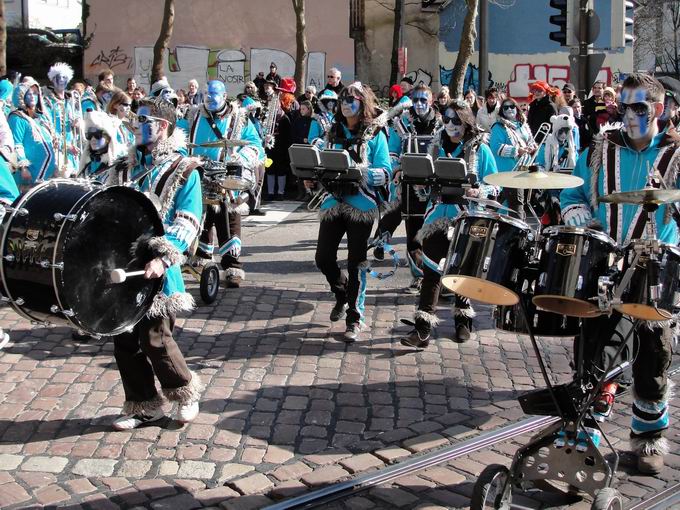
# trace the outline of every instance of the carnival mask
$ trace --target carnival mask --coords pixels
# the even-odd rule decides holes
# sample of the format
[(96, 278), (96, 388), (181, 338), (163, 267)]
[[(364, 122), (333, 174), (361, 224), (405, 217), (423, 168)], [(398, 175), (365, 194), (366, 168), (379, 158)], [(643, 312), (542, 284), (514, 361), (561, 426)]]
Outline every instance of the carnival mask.
[(59, 73), (55, 75), (51, 81), (55, 90), (60, 93), (65, 91), (68, 83), (68, 77), (63, 75)]
[(428, 112), (430, 108), (430, 98), (427, 92), (419, 92), (414, 93), (411, 99), (413, 104), (413, 107), (417, 115), (421, 117), (425, 116)]
[(153, 144), (158, 141), (161, 131), (160, 121), (163, 120), (156, 117), (151, 116), (151, 109), (147, 106), (143, 106), (138, 109), (137, 116), (137, 121), (133, 123), (135, 138), (135, 142), (137, 146)]
[(464, 123), (460, 118), (456, 110), (450, 108), (446, 110), (446, 111), (442, 119), (444, 123), (444, 127), (446, 132), (448, 136), (454, 139), (459, 139), (463, 137), (466, 131), (466, 127)]
[(33, 86), (27, 90), (24, 96), (24, 102), (27, 108), (35, 108), (38, 102), (38, 93)]
[(90, 148), (93, 153), (103, 152), (108, 146), (109, 141), (105, 133), (101, 130), (93, 130), (87, 132), (86, 137), (89, 143)]
[(648, 136), (653, 118), (653, 103), (647, 102), (647, 93), (646, 89), (641, 87), (633, 89), (627, 88), (623, 89), (621, 95), (621, 102), (619, 105), (619, 112), (622, 116), (624, 126), (627, 134), (631, 139), (636, 140), (642, 139)]

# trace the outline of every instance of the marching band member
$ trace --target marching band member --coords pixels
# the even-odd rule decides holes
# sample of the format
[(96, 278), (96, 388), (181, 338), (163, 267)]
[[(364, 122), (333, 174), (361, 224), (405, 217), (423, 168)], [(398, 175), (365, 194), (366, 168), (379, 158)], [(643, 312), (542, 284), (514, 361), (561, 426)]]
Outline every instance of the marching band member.
[[(317, 266), (325, 276), (335, 296), (336, 302), (330, 314), (330, 321), (338, 321), (346, 314), (346, 324), (345, 341), (352, 342), (357, 339), (362, 328), (367, 272), (366, 256), (373, 223), (377, 217), (381, 190), (391, 180), (391, 167), (387, 142), (382, 123), (376, 117), (375, 97), (371, 89), (355, 81), (340, 93), (340, 107), (327, 138), (328, 147), (348, 150), (352, 158), (362, 170), (363, 180), (358, 183), (347, 183), (328, 189), (330, 193), (320, 206), (320, 224), (315, 259)], [(342, 273), (337, 263), (337, 251), (342, 238), (347, 233), (348, 261), (347, 265), (348, 275)]]
[(13, 103), (16, 109), (8, 116), (8, 121), (14, 140), (18, 164), (21, 170), (15, 173), (15, 180), (22, 191), (27, 189), (35, 183), (51, 178), (56, 170), (56, 161), (54, 151), (54, 130), (48, 118), (44, 114), (42, 96), (38, 83), (32, 77), (27, 77), (15, 87), (13, 94)]
[(115, 127), (114, 121), (110, 115), (100, 111), (93, 111), (85, 115), (85, 138), (88, 145), (81, 159), (81, 165), (78, 177), (90, 178), (102, 183), (108, 182), (109, 170), (117, 164), (127, 153), (126, 146), (118, 142), (118, 132)]
[(14, 88), (13, 84), (7, 79), (2, 79), (0, 82), (0, 108), (7, 117), (11, 111), (13, 107), (12, 102), (12, 96)]
[(307, 138), (310, 144), (319, 146), (323, 146), (324, 140), (327, 132), (333, 123), (337, 106), (338, 96), (334, 91), (326, 89), (321, 92), (318, 99), (317, 106), (318, 111), (313, 116), (309, 131)]
[[(255, 169), (264, 159), (264, 153), (259, 135), (250, 121), (246, 110), (239, 107), (237, 103), (228, 103), (225, 84), (219, 80), (212, 80), (208, 82), (203, 104), (192, 108), (180, 125), (186, 126), (191, 143), (198, 144), (225, 138), (250, 142), (251, 144), (233, 149), (199, 147), (190, 149), (190, 154), (205, 157), (215, 161), (222, 161), (241, 164), (243, 168), (243, 177), (255, 183)], [(228, 287), (237, 288), (246, 277), (240, 258), (242, 246), (241, 227), (241, 215), (247, 213), (248, 192), (230, 192), (220, 206), (208, 206), (197, 253), (197, 257), (211, 260), (214, 249), (210, 238), (212, 226), (216, 227), (218, 242), (218, 253), (221, 258), (221, 267), (226, 270), (226, 282)]]
[[(460, 211), (460, 207), (444, 196), (430, 198), (425, 215), (424, 224), (418, 235), (422, 243), (423, 278), (418, 306), (414, 321), (414, 329), (400, 340), (403, 345), (422, 349), (428, 346), (432, 328), (439, 323), (435, 313), (441, 285), (441, 274), (440, 261), (446, 257), (450, 242), (447, 236), (449, 228)], [(474, 113), (465, 100), (454, 100), (445, 111), (443, 117), (444, 129), (437, 132), (440, 157), (462, 158), (466, 161), (468, 173), (475, 173), (479, 182), (489, 175), (497, 172), (495, 160), (487, 143), (488, 136), (477, 128)], [(456, 295), (453, 310), (456, 340), (462, 342), (469, 339), (475, 313), (468, 299)], [(487, 198), (497, 194), (497, 188), (487, 185), (482, 185), (477, 188), (466, 189), (466, 196)]]
[(73, 79), (73, 70), (67, 63), (59, 62), (50, 67), (48, 74), (51, 85), (43, 88), (43, 95), (45, 114), (50, 120), (54, 129), (55, 139), (55, 149), (57, 172), (60, 177), (69, 177), (76, 174), (79, 166), (82, 120), (79, 97), (72, 97), (73, 92), (67, 91), (68, 83)]
[[(583, 178), (584, 182), (580, 187), (564, 190), (561, 194), (562, 212), (566, 225), (587, 226), (593, 221), (621, 245), (626, 245), (630, 240), (644, 237), (646, 215), (639, 206), (623, 204), (598, 203), (597, 197), (613, 192), (638, 190), (644, 188), (647, 182), (649, 168), (655, 169), (669, 188), (678, 188), (678, 170), (680, 163), (680, 141), (675, 133), (659, 132), (657, 120), (663, 113), (664, 88), (654, 77), (640, 73), (632, 73), (624, 80), (619, 108), (623, 119), (624, 128), (608, 130), (595, 136), (590, 146), (578, 159), (573, 175)], [(644, 322), (636, 330), (640, 348), (633, 362), (634, 397), (631, 430), (631, 443), (638, 458), (637, 466), (639, 471), (646, 474), (658, 474), (664, 466), (664, 455), (668, 450), (668, 444), (662, 433), (669, 425), (669, 397), (671, 386), (666, 375), (671, 359), (672, 330), (666, 323)], [(617, 312), (593, 319), (585, 319), (581, 332), (585, 337), (584, 359), (589, 369), (592, 364), (600, 374), (605, 370), (616, 346), (618, 336), (625, 338), (632, 325)], [(673, 245), (678, 245), (678, 228), (675, 221), (671, 221), (670, 206), (661, 205), (655, 213), (658, 240)], [(609, 399), (612, 405), (614, 390)], [(627, 353), (633, 353), (630, 345)]]
[(137, 148), (124, 172), (111, 172), (110, 184), (122, 184), (131, 177), (140, 181), (140, 189), (154, 194), (161, 202), (160, 214), (165, 228), (165, 235), (145, 240), (136, 246), (135, 252), (138, 257), (150, 259), (145, 268), (144, 278), (164, 278), (163, 291), (157, 296), (150, 310), (131, 332), (114, 336), (114, 354), (124, 387), (125, 397), (122, 416), (114, 421), (113, 426), (115, 430), (129, 430), (163, 418), (162, 397), (158, 394), (154, 381), (154, 374), (160, 383), (163, 395), (177, 406), (176, 418), (183, 423), (194, 421), (199, 411), (198, 403), (202, 387), (198, 376), (190, 370), (173, 337), (173, 331), (176, 313), (192, 309), (194, 299), (185, 291), (180, 264), (200, 229), (200, 219), (202, 212), (202, 197), (199, 173), (196, 169), (200, 164), (200, 160), (183, 157), (180, 150), (185, 144), (185, 133), (175, 126), (176, 121), (175, 106), (157, 97), (141, 101), (134, 125)]

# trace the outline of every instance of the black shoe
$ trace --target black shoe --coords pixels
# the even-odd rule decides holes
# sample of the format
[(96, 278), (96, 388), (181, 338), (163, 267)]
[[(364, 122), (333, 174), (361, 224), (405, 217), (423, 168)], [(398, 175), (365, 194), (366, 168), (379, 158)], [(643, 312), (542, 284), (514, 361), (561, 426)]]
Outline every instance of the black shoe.
[(383, 246), (376, 246), (373, 251), (373, 255), (376, 260), (380, 261), (384, 260), (385, 257), (384, 248)]
[(272, 194), (267, 194), (265, 198), (268, 202), (274, 201), (274, 195)]
[(356, 341), (359, 337), (362, 327), (360, 322), (356, 322), (348, 325), (344, 334), (344, 340), (349, 343)]
[(284, 201), (285, 199), (283, 194), (277, 194), (274, 200), (277, 201)]
[(338, 301), (331, 311), (330, 316), (330, 322), (337, 322), (345, 316), (346, 311), (348, 307), (347, 303), (343, 301), (342, 302)]
[(94, 338), (93, 337), (93, 336), (83, 332), (77, 330), (73, 330), (71, 335), (73, 340), (84, 342), (88, 341)]
[(401, 344), (408, 347), (413, 347), (417, 349), (424, 349), (428, 347), (430, 334), (428, 333), (423, 333), (419, 332), (415, 327), (414, 329), (410, 331), (408, 335), (405, 336), (400, 339)]
[(267, 213), (259, 209), (255, 209), (250, 211), (249, 215), (254, 216), (263, 216)]
[(457, 341), (462, 343), (468, 341), (470, 338), (472, 326), (472, 320), (467, 318), (457, 318), (454, 320), (455, 326), (455, 336)]

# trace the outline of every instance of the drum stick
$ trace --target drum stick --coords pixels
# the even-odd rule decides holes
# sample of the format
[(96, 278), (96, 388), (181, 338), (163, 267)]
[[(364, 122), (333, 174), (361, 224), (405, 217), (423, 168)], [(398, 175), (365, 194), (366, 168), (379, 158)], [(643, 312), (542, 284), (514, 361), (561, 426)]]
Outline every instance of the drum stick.
[(126, 272), (124, 269), (115, 269), (111, 271), (110, 276), (112, 283), (120, 283), (124, 282), (127, 278), (136, 276), (140, 276), (145, 274), (145, 270), (142, 270)]

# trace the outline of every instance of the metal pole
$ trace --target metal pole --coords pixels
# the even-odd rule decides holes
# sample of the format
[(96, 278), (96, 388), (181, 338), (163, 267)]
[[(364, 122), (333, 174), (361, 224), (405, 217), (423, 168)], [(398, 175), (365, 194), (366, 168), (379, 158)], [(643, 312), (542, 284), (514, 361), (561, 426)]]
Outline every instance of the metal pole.
[(578, 84), (577, 84), (579, 96), (584, 100), (587, 96), (589, 92), (587, 89), (588, 77), (589, 33), (588, 6), (590, 0), (580, 0), (579, 15), (579, 54), (578, 63), (579, 67)]
[(478, 95), (483, 95), (488, 87), (488, 71), (489, 67), (488, 62), (488, 0), (480, 0), (479, 27), (479, 86)]

